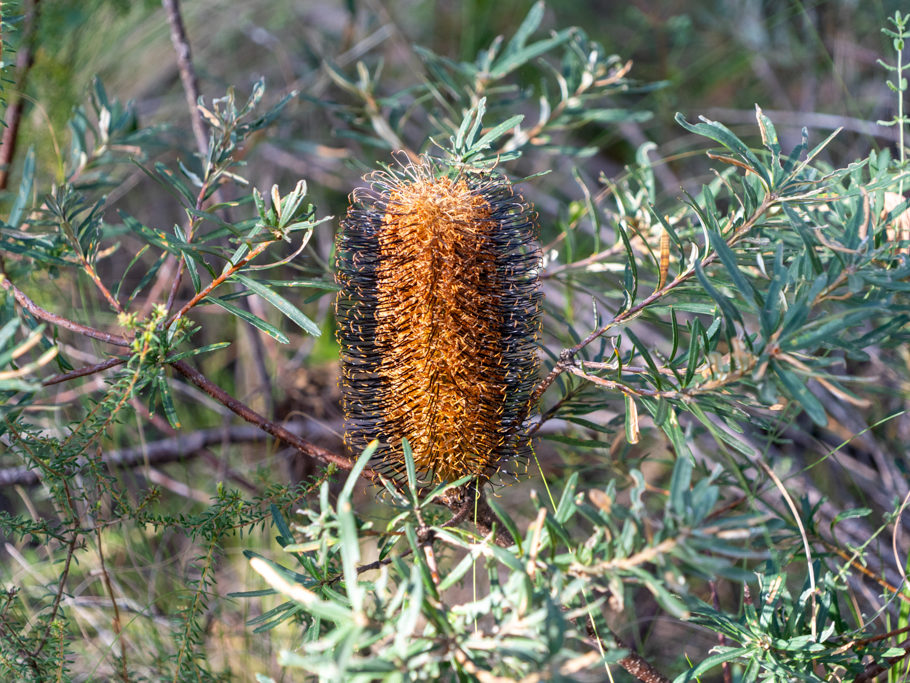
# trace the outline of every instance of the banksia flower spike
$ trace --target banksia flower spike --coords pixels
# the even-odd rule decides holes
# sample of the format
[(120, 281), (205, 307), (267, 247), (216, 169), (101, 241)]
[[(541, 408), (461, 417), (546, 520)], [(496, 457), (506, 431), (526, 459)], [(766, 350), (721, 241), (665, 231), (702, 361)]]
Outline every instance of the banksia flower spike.
[(343, 403), (346, 416), (346, 442), (356, 453), (374, 438), (380, 441), (372, 466), (400, 480), (404, 471), (402, 439), (408, 439), (423, 483), (453, 481), (469, 474), (487, 479), (515, 461), (526, 461), (531, 446), (522, 425), (538, 369), (536, 341), (539, 330), (539, 253), (535, 212), (513, 190), (506, 177), (494, 171), (450, 171), (428, 160), (371, 175), (369, 187), (354, 192), (336, 244), (337, 279), (341, 288), (336, 305), (338, 339), (341, 346)]

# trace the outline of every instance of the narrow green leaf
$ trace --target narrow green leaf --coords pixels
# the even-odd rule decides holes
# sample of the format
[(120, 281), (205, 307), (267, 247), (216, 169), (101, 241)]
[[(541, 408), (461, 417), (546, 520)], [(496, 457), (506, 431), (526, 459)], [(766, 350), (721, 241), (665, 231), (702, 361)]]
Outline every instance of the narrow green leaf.
[(495, 140), (496, 140), (506, 132), (521, 123), (524, 117), (523, 115), (516, 115), (511, 117), (504, 122), (496, 126), (485, 134), (472, 146), (472, 150), (479, 151), (489, 148)]
[(730, 275), (734, 285), (742, 295), (747, 306), (751, 309), (755, 309), (756, 297), (755, 292), (751, 284), (745, 277), (736, 262), (736, 258), (732, 250), (720, 234), (712, 230), (709, 234), (710, 241), (721, 262), (724, 266)]
[(173, 428), (179, 430), (181, 426), (169, 387), (166, 380), (166, 376), (163, 369), (163, 367), (156, 377), (157, 390), (161, 397), (162, 406), (166, 417)]
[(231, 346), (231, 342), (219, 342), (211, 344), (170, 355), (165, 359), (164, 363), (171, 363), (190, 357), (199, 355)]
[(276, 292), (259, 282), (241, 274), (235, 274), (234, 278), (246, 286), (255, 293), (270, 303), (305, 331), (316, 337), (321, 336), (321, 331), (318, 326), (298, 309), (289, 301)]
[(289, 340), (278, 328), (247, 311), (224, 300), (213, 296), (207, 296), (204, 301), (216, 304), (236, 316), (242, 319), (261, 330), (281, 343), (289, 343)]
[(339, 503), (345, 499), (350, 500), (351, 495), (361, 473), (379, 445), (378, 441), (374, 440), (363, 450), (356, 463), (349, 473), (344, 486), (339, 496)]
[(826, 426), (828, 422), (827, 415), (824, 408), (820, 402), (808, 389), (803, 381), (793, 372), (783, 367), (778, 362), (772, 362), (772, 367), (789, 395), (801, 404), (811, 419), (819, 426)]
[(491, 497), (486, 501), (489, 506), (496, 516), (502, 523), (517, 545), (519, 554), (522, 554), (522, 540), (517, 526), (514, 521), (503, 508)]
[(770, 187), (770, 177), (758, 158), (747, 145), (721, 123), (699, 116), (702, 123), (690, 124), (681, 113), (677, 113), (674, 117), (677, 123), (689, 131), (716, 141), (739, 156), (753, 170), (759, 175), (766, 189)]
[(694, 267), (697, 278), (706, 292), (718, 305), (723, 313), (722, 322), (725, 327), (725, 331), (728, 338), (733, 338), (735, 335), (734, 321), (742, 322), (742, 319), (738, 311), (728, 298), (720, 292), (706, 276), (702, 267), (700, 261), (696, 261)]
[(715, 647), (716, 654), (710, 656), (701, 661), (697, 666), (674, 679), (673, 683), (687, 683), (693, 680), (699, 681), (698, 677), (715, 667), (721, 664), (750, 656), (756, 654), (751, 647), (746, 647), (734, 648), (732, 647)]
[(412, 502), (417, 502), (417, 491), (418, 483), (415, 463), (412, 450), (407, 439), (403, 437), (402, 442), (402, 452), (405, 462), (408, 487), (412, 497)]
[(509, 41), (504, 51), (507, 54), (513, 54), (525, 46), (527, 41), (540, 25), (545, 12), (545, 3), (540, 0), (533, 5), (513, 36)]
[(533, 43), (515, 51), (510, 54), (504, 54), (496, 63), (490, 74), (491, 78), (500, 79), (507, 75), (512, 71), (538, 56), (568, 41), (572, 34), (568, 28), (559, 32), (550, 38)]

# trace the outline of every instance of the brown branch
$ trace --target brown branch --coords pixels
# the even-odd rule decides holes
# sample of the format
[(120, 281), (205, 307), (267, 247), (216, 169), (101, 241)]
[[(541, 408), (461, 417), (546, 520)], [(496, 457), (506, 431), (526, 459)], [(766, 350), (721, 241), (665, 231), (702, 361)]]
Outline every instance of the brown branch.
[(853, 683), (871, 683), (884, 673), (888, 671), (896, 665), (900, 663), (910, 655), (910, 641), (905, 641), (898, 646), (904, 650), (903, 654), (889, 658), (882, 663), (872, 663), (865, 671), (854, 678)]
[(125, 337), (101, 331), (75, 322), (45, 310), (36, 304), (3, 275), (0, 273), (0, 287), (11, 292), (19, 305), (36, 317), (56, 325), (91, 338), (118, 346), (131, 347), (131, 340)]
[[(353, 469), (354, 461), (346, 457), (331, 452), (303, 439), (286, 428), (265, 418), (209, 380), (199, 371), (183, 361), (175, 361), (170, 365), (192, 383), (246, 421), (256, 425), (262, 430), (296, 449), (305, 455), (327, 465), (332, 464), (346, 471)], [(374, 483), (380, 483), (379, 474), (370, 468), (365, 468), (362, 476)]]
[(171, 38), (176, 54), (178, 67), (188, 107), (190, 112), (193, 132), (200, 154), (205, 157), (208, 147), (208, 141), (203, 123), (202, 117), (197, 107), (199, 98), (198, 82), (192, 61), (190, 47), (180, 10), (179, 0), (162, 0), (162, 4), (167, 14), (171, 32)]
[[(261, 489), (235, 470), (227, 465), (226, 458), (220, 458), (204, 445), (191, 454), (197, 455), (213, 467), (219, 479), (225, 477), (238, 484), (254, 495), (260, 495)], [(171, 426), (169, 422), (160, 415), (151, 413), (143, 403), (134, 398), (130, 402), (136, 411), (159, 431), (171, 438), (175, 439), (181, 434)], [(253, 432), (252, 441), (264, 438), (264, 433), (256, 427), (249, 426), (222, 429), (221, 444), (230, 443), (230, 439), (225, 433), (237, 428)], [(184, 450), (179, 452), (185, 455), (190, 455)]]
[(98, 373), (116, 366), (126, 363), (127, 358), (111, 358), (93, 365), (75, 369), (71, 371), (55, 375), (42, 381), (42, 386), (49, 386), (85, 376)]
[(0, 190), (6, 189), (9, 181), (9, 170), (15, 155), (24, 103), (23, 93), (28, 75), (34, 62), (34, 50), (40, 0), (33, 0), (31, 8), (25, 15), (22, 30), (22, 40), (20, 48), (17, 54), (15, 81), (8, 104), (5, 120), (5, 127), (0, 145)]
[[(259, 426), (237, 425), (232, 427), (205, 429), (187, 434), (182, 434), (148, 443), (144, 446), (110, 451), (103, 454), (102, 459), (103, 465), (110, 468), (126, 469), (144, 465), (159, 465), (191, 459), (208, 447), (226, 443), (236, 444), (261, 441), (268, 437)], [(0, 469), (0, 488), (13, 485), (30, 486), (39, 485), (41, 478), (40, 473), (25, 467)], [(284, 428), (294, 435), (302, 435), (305, 431), (305, 425), (301, 422), (285, 424)]]
[[(169, 327), (207, 296), (216, 288), (222, 284), (235, 273), (255, 258), (270, 245), (276, 240), (270, 240), (257, 244), (249, 253), (249, 254), (236, 263), (227, 268), (207, 286), (200, 291), (191, 299), (176, 313), (166, 323), (165, 328)], [(181, 271), (177, 271), (179, 276)]]

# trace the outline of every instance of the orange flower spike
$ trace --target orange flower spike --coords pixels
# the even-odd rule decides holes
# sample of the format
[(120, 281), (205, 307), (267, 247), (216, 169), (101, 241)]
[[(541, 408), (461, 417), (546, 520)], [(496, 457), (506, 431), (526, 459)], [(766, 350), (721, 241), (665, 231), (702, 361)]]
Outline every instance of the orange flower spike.
[(376, 437), (381, 443), (372, 465), (400, 479), (405, 471), (401, 443), (405, 437), (411, 445), (418, 470), (424, 483), (452, 481), (467, 475), (489, 478), (510, 462), (526, 460), (530, 447), (520, 424), (539, 369), (535, 342), (539, 331), (539, 249), (536, 244), (536, 215), (500, 173), (468, 171), (453, 177), (427, 159), (420, 164), (371, 175), (369, 188), (354, 192), (337, 241), (337, 279), (341, 289), (335, 306), (342, 357), (342, 390), (346, 421), (346, 443), (356, 452)]

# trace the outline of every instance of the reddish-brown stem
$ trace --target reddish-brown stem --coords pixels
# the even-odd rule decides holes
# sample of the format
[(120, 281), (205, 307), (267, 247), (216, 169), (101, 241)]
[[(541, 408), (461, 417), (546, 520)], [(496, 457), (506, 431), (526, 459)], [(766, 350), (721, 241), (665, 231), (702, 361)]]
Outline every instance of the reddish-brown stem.
[[(338, 455), (305, 440), (281, 426), (269, 420), (229, 394), (221, 388), (206, 378), (202, 373), (183, 361), (175, 361), (170, 365), (187, 379), (243, 419), (258, 426), (267, 433), (295, 448), (302, 453), (327, 465), (332, 464), (344, 470), (351, 470), (354, 464), (351, 459)], [(379, 474), (368, 468), (363, 471), (363, 476), (373, 482), (379, 483)]]
[(0, 147), (0, 190), (6, 189), (9, 181), (9, 170), (15, 154), (24, 103), (23, 92), (28, 74), (34, 62), (34, 40), (37, 24), (40, 0), (33, 0), (31, 9), (25, 14), (22, 30), (22, 43), (17, 54), (15, 84), (10, 93), (5, 121), (5, 126)]
[(112, 358), (93, 365), (80, 368), (64, 373), (58, 374), (42, 381), (42, 386), (49, 386), (96, 373), (121, 365), (128, 361), (124, 358)]
[(191, 299), (175, 314), (171, 318), (167, 323), (165, 327), (169, 327), (214, 290), (266, 249), (274, 240), (258, 243), (249, 254), (236, 263), (227, 268), (207, 286), (199, 292)]
[(118, 314), (124, 312), (122, 306), (103, 283), (92, 265), (82, 256), (83, 268), (92, 280), (96, 286), (111, 306)]
[(0, 287), (11, 292), (19, 305), (36, 317), (56, 325), (91, 338), (118, 346), (131, 347), (131, 340), (121, 336), (101, 331), (75, 322), (45, 310), (36, 304), (4, 276), (0, 273)]

